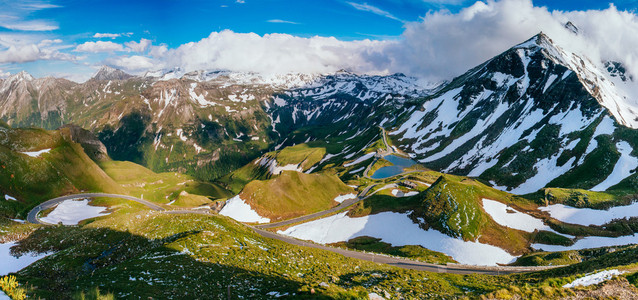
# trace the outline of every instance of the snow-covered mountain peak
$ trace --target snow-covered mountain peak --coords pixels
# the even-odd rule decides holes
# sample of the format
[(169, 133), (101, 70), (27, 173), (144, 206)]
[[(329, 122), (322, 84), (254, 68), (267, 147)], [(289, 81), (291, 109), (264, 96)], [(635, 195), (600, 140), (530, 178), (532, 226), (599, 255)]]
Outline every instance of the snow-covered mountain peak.
[(28, 81), (32, 81), (35, 79), (32, 75), (25, 71), (22, 71), (18, 73), (13, 75), (8, 78), (8, 81), (14, 81), (19, 80)]
[(133, 77), (132, 75), (128, 74), (121, 70), (117, 69), (104, 65), (94, 74), (95, 75), (91, 78), (94, 80), (124, 80)]
[(545, 34), (541, 32), (529, 40), (514, 47), (514, 49), (523, 49), (527, 52), (520, 58), (524, 60), (529, 60), (533, 54), (539, 51), (555, 63), (563, 66), (574, 72), (585, 89), (603, 106), (608, 109), (617, 121), (622, 125), (632, 128), (638, 128), (638, 85), (633, 81), (632, 77), (625, 74), (625, 68), (619, 62), (595, 62), (583, 54), (578, 54), (571, 52), (560, 46)]

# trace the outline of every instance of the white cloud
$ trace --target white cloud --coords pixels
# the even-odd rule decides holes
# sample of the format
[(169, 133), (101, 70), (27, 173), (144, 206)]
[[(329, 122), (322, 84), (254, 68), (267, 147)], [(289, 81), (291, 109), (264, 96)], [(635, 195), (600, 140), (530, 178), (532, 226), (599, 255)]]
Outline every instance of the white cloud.
[(356, 9), (362, 11), (370, 12), (384, 17), (399, 21), (405, 23), (405, 21), (401, 19), (398, 18), (392, 14), (386, 11), (374, 6), (364, 3), (346, 2), (350, 5)]
[(123, 45), (108, 41), (98, 41), (96, 42), (86, 42), (77, 46), (74, 51), (79, 52), (89, 52), (94, 53), (103, 52), (107, 52), (124, 51)]
[(8, 77), (12, 74), (10, 72), (6, 71), (6, 72), (1, 69), (0, 70), (0, 79), (3, 79)]
[(212, 69), (224, 69), (238, 71), (268, 73), (266, 74), (295, 72), (308, 73), (321, 73), (332, 72), (342, 69), (349, 69), (364, 72), (380, 72), (379, 68), (375, 65), (381, 56), (376, 49), (383, 49), (385, 45), (393, 42), (374, 41), (366, 40), (345, 42), (332, 37), (321, 37), (303, 38), (285, 34), (267, 34), (262, 36), (252, 33), (237, 33), (227, 30), (219, 32), (214, 32), (208, 37), (196, 42), (187, 43), (175, 49), (167, 49), (166, 46), (152, 47), (150, 52), (156, 61), (156, 65), (169, 68), (180, 67), (185, 70)]
[(106, 64), (111, 65), (128, 72), (135, 73), (152, 69), (156, 66), (152, 59), (142, 56), (135, 55), (133, 56), (122, 56), (110, 58), (106, 60)]
[(300, 24), (300, 23), (292, 21), (277, 19), (270, 19), (272, 20), (268, 20), (265, 22), (274, 23), (280, 23), (289, 24), (293, 24), (297, 25)]
[(0, 52), (0, 63), (18, 63), (29, 62), (39, 60), (61, 60), (68, 61), (75, 60), (75, 56), (57, 51), (57, 50), (45, 48), (41, 48), (34, 44), (29, 44), (31, 45), (12, 46), (7, 49)]
[(117, 33), (96, 33), (92, 36), (95, 38), (109, 38), (114, 39), (121, 36), (121, 34)]
[(59, 29), (58, 25), (49, 21), (40, 20), (28, 21), (19, 21), (15, 22), (0, 20), (0, 26), (9, 29), (13, 30), (28, 31), (50, 31)]
[[(114, 56), (104, 61), (131, 72), (178, 67), (186, 71), (205, 69), (221, 69), (267, 73), (325, 73), (345, 69), (361, 73), (384, 74), (398, 72), (438, 81), (456, 76), (542, 31), (564, 48), (587, 56), (597, 63), (603, 60), (615, 60), (624, 63), (628, 71), (638, 79), (638, 16), (631, 12), (619, 11), (613, 6), (603, 10), (576, 11), (572, 12), (550, 11), (543, 7), (535, 7), (531, 0), (488, 0), (476, 3), (455, 13), (446, 10), (430, 11), (418, 22), (406, 23), (404, 32), (398, 39), (378, 41), (365, 40), (353, 41), (342, 41), (332, 37), (314, 37), (306, 38), (283, 34), (267, 34), (262, 36), (252, 33), (236, 33), (228, 30), (211, 33), (208, 37), (170, 49), (166, 44), (152, 45), (152, 41), (144, 39), (128, 42), (123, 45), (107, 41), (88, 42), (76, 47), (75, 51), (92, 53), (125, 51), (136, 52), (131, 56)], [(0, 62), (20, 62), (41, 59), (78, 59), (59, 52), (63, 44), (56, 40), (20, 35), (0, 33)], [(395, 16), (372, 5), (349, 2), (355, 8), (390, 17)], [(581, 29), (578, 36), (565, 29), (564, 24), (570, 20)], [(454, 0), (433, 0), (428, 3), (461, 3)], [(273, 22), (287, 22), (284, 20), (269, 20)]]
[(243, 0), (236, 0), (236, 3), (244, 4), (246, 2)]
[[(456, 13), (443, 10), (426, 14), (420, 22), (407, 23), (401, 42), (394, 46), (386, 48), (384, 52), (391, 61), (389, 69), (436, 80), (447, 79), (460, 74), (542, 31), (549, 35), (559, 45), (571, 51), (582, 54), (597, 62), (603, 59), (620, 61), (627, 65), (633, 74), (638, 74), (638, 18), (634, 13), (619, 11), (613, 6), (604, 10), (577, 11), (573, 12), (549, 11), (544, 7), (535, 7), (530, 0), (514, 0), (478, 2)], [(577, 37), (563, 26), (567, 21), (571, 21), (579, 27), (581, 32)]]
[(46, 9), (56, 8), (60, 6), (51, 4), (50, 1), (42, 0), (25, 0), (23, 1), (1, 1), (0, 4), (2, 11), (0, 14), (0, 26), (11, 30), (24, 31), (48, 31), (57, 30), (59, 27), (57, 23), (51, 20), (39, 19), (29, 19), (30, 15), (35, 12)]
[(138, 52), (143, 52), (147, 50), (151, 45), (152, 44), (151, 40), (146, 39), (142, 38), (139, 43), (134, 41), (126, 42), (125, 45), (129, 51)]
[(55, 44), (59, 44), (63, 42), (61, 39), (52, 39), (54, 40), (48, 39), (47, 39), (40, 41), (38, 44), (39, 47), (44, 47), (49, 46)]

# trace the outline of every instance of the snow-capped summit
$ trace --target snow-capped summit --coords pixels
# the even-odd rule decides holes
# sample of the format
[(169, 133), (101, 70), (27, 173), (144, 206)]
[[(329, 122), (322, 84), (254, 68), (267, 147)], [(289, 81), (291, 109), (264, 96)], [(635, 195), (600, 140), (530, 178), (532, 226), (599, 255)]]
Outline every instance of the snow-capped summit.
[(128, 74), (121, 70), (117, 69), (104, 65), (95, 73), (95, 75), (90, 79), (97, 80), (124, 80), (133, 77), (132, 75)]
[(179, 67), (174, 67), (176, 68), (164, 69), (160, 69), (152, 71), (148, 71), (142, 76), (145, 78), (151, 78), (159, 80), (164, 80), (177, 79), (181, 78), (184, 74), (184, 70)]
[(25, 71), (22, 71), (18, 73), (10, 76), (8, 77), (8, 81), (22, 80), (27, 81), (32, 81), (35, 79), (32, 75)]

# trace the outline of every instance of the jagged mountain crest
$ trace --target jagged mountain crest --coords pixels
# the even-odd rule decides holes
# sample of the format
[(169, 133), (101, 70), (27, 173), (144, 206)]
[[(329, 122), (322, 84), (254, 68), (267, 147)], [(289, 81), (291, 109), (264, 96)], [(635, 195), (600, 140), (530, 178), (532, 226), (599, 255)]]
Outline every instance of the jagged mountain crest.
[(110, 67), (106, 65), (103, 65), (93, 76), (91, 79), (94, 80), (124, 80), (133, 77), (132, 75), (128, 74), (121, 70)]

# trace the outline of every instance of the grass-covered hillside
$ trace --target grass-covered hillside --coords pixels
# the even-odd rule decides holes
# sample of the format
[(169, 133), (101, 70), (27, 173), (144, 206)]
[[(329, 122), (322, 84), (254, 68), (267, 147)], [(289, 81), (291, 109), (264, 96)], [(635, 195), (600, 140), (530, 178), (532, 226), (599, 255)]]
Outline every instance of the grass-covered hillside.
[(258, 180), (253, 181), (246, 185), (239, 196), (248, 203), (262, 216), (269, 218), (273, 221), (288, 219), (317, 212), (328, 209), (339, 204), (333, 199), (338, 196), (350, 193), (355, 193), (353, 189), (342, 182), (337, 176), (322, 172), (320, 173), (307, 174), (294, 171), (284, 171), (282, 174), (272, 179), (262, 181)]
[[(84, 191), (103, 192), (126, 194), (125, 190), (103, 171), (85, 152), (81, 145), (72, 141), (67, 130), (49, 131), (38, 129), (14, 129), (4, 126), (0, 126), (0, 194), (0, 214), (9, 217), (25, 217), (28, 210), (42, 201), (65, 194)], [(10, 197), (16, 200), (4, 200)]]
[(193, 207), (205, 204), (209, 204), (212, 200), (229, 198), (233, 194), (218, 185), (211, 183), (206, 183), (196, 180), (189, 176), (184, 174), (172, 172), (164, 173), (156, 173), (140, 165), (131, 162), (107, 160), (98, 164), (111, 178), (131, 195), (141, 198), (159, 203), (166, 204), (170, 203), (174, 206)]
[[(116, 298), (140, 297), (165, 298), (225, 298), (230, 286), (231, 298), (274, 298), (280, 296), (296, 299), (319, 298), (356, 299), (367, 298), (371, 292), (390, 299), (403, 298), (410, 299), (470, 297), (490, 296), (500, 298), (512, 296), (541, 299), (591, 293), (609, 286), (633, 280), (638, 256), (633, 248), (624, 249), (619, 253), (594, 256), (568, 267), (533, 273), (501, 276), (483, 275), (456, 275), (407, 270), (349, 258), (325, 251), (291, 245), (259, 236), (251, 230), (227, 218), (194, 214), (174, 215), (148, 211), (123, 203), (115, 213), (79, 227), (45, 226), (37, 228), (12, 222), (0, 222), (0, 235), (25, 229), (34, 232), (20, 242), (15, 252), (43, 251), (56, 252), (16, 274), (18, 280), (32, 297), (67, 299), (99, 290), (101, 294), (112, 295)], [(627, 272), (616, 281), (584, 289), (567, 289), (560, 287), (587, 273), (606, 268), (616, 268)], [(632, 291), (632, 285), (620, 284), (616, 291)]]

